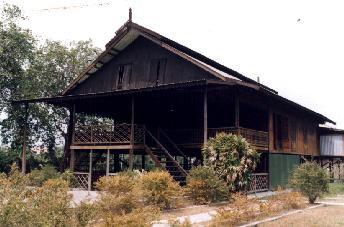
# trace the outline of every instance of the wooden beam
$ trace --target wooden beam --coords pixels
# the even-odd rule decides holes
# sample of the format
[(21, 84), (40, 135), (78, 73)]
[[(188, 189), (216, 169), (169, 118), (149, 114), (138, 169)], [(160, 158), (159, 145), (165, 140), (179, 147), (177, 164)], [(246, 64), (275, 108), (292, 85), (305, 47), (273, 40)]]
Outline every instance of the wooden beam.
[(131, 147), (130, 145), (129, 158), (129, 170), (133, 170), (133, 163), (134, 145), (134, 136), (135, 134), (134, 129), (135, 107), (134, 96), (132, 96), (131, 101), (131, 128), (130, 143)]
[(28, 103), (25, 103), (25, 112), (23, 130), (22, 143), (22, 173), (25, 174), (26, 172), (26, 157), (27, 139), (27, 129), (28, 111)]
[(93, 154), (93, 150), (90, 150), (89, 157), (89, 168), (88, 183), (88, 191), (91, 191), (92, 185), (92, 170)]
[[(89, 144), (91, 145), (73, 145), (70, 147), (71, 149), (80, 150), (91, 150), (89, 149), (98, 150), (108, 150), (106, 149), (115, 150), (128, 150), (132, 149), (132, 146), (130, 144), (124, 145), (126, 144), (114, 145), (95, 145)], [(134, 149), (144, 149), (144, 145), (142, 144), (136, 144), (138, 145), (134, 145)]]
[(204, 92), (203, 101), (203, 133), (204, 140), (203, 138), (203, 145), (205, 146), (207, 144), (208, 136), (208, 96), (207, 98), (208, 94), (207, 87), (206, 85)]

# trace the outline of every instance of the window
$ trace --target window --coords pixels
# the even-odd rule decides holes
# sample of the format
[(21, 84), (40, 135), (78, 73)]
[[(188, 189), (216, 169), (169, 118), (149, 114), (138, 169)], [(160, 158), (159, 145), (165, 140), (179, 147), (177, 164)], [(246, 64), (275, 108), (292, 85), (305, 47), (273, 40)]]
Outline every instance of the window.
[(114, 85), (114, 89), (118, 89), (129, 88), (131, 80), (132, 66), (131, 64), (124, 64), (126, 65), (122, 65), (118, 66), (117, 75), (117, 80), (115, 84)]
[(151, 60), (150, 68), (150, 72), (149, 81), (151, 84), (158, 85), (163, 83), (164, 81), (165, 72), (166, 68), (166, 59), (155, 59)]
[(274, 114), (274, 141), (275, 149), (278, 149), (289, 148), (289, 131), (288, 118), (284, 116), (278, 114)]
[(302, 129), (303, 133), (303, 140), (305, 147), (307, 147), (308, 141), (308, 130), (306, 125), (304, 125)]
[(290, 131), (291, 145), (291, 149), (294, 151), (296, 151), (297, 135), (297, 124), (295, 120), (291, 120), (290, 123)]

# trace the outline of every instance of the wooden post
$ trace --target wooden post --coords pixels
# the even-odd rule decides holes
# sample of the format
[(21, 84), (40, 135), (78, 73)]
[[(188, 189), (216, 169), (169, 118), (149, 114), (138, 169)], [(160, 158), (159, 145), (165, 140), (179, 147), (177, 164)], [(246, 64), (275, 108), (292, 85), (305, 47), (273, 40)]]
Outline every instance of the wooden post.
[(119, 154), (114, 154), (114, 158), (113, 156), (114, 160), (114, 166), (113, 171), (115, 172), (119, 172), (121, 168)]
[(240, 106), (238, 92), (236, 89), (234, 104), (235, 104), (235, 126), (238, 130), (240, 126)]
[(70, 170), (73, 171), (74, 171), (75, 165), (75, 151), (74, 149), (70, 149), (70, 145), (72, 144), (74, 140), (75, 126), (75, 104), (73, 104), (73, 106), (70, 110), (69, 128), (69, 131), (70, 135), (68, 139), (70, 141), (66, 141), (65, 147), (66, 146), (67, 146), (66, 150), (68, 151), (69, 149), (70, 153)]
[(208, 94), (207, 87), (205, 87), (204, 95), (203, 100), (203, 121), (204, 131), (203, 135), (204, 133), (203, 145), (205, 146), (207, 144), (208, 134), (208, 100), (207, 96)]
[(25, 174), (26, 172), (26, 149), (27, 143), (26, 145), (27, 139), (27, 128), (28, 112), (28, 103), (25, 103), (25, 112), (24, 121), (23, 130), (23, 134), (22, 143), (23, 141), (22, 148), (22, 173)]
[(268, 112), (269, 111), (268, 115), (269, 113), (268, 122), (268, 134), (269, 146), (269, 150), (270, 152), (274, 150), (274, 133), (273, 116), (273, 112), (269, 106), (269, 108)]
[(70, 149), (70, 170), (73, 172), (75, 168), (75, 150), (74, 149)]
[(130, 143), (129, 160), (129, 170), (133, 170), (133, 162), (134, 144), (134, 125), (135, 109), (134, 96), (132, 96), (131, 103), (131, 128)]
[(107, 152), (106, 163), (106, 176), (109, 176), (109, 172), (110, 168), (109, 169), (110, 159), (110, 151), (108, 148)]
[(145, 156), (143, 153), (141, 157), (142, 157), (142, 161), (141, 159), (142, 163), (141, 162), (142, 166), (141, 167), (144, 171), (145, 167)]
[(93, 150), (90, 150), (89, 157), (89, 168), (88, 183), (88, 191), (91, 191), (92, 181), (92, 170), (93, 154)]

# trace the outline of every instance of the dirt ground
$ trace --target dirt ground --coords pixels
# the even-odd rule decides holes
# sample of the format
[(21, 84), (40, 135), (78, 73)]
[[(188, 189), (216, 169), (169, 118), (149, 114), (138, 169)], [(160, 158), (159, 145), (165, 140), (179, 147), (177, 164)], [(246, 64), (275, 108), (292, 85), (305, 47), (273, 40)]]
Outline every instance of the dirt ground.
[(288, 216), (275, 221), (269, 222), (263, 224), (257, 225), (260, 227), (274, 227), (278, 226), (279, 227), (302, 227), (307, 226), (311, 227), (340, 226), (344, 226), (344, 206), (332, 205), (330, 206), (326, 206), (304, 211), (303, 212)]

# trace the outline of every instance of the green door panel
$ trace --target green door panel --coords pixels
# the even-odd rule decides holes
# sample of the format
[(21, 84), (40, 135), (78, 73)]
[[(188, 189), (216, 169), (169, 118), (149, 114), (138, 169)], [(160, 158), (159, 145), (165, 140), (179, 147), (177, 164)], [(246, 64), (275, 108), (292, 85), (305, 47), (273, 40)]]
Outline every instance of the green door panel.
[(274, 189), (278, 186), (280, 186), (285, 187), (288, 183), (288, 177), (290, 173), (294, 167), (300, 164), (300, 159), (299, 155), (281, 154), (274, 154), (270, 153), (269, 156), (269, 183), (270, 189)]

